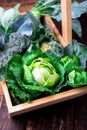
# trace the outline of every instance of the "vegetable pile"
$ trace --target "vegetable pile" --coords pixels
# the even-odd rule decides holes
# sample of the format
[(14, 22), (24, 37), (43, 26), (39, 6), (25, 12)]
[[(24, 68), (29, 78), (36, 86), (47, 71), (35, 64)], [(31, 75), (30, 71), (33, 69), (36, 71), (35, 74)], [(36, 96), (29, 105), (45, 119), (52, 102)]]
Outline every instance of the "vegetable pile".
[[(41, 18), (47, 15), (48, 15), (57, 21), (60, 21), (61, 19), (61, 5), (60, 0), (47, 0), (49, 1), (43, 0), (38, 0), (35, 4), (33, 8), (29, 11), (27, 11), (25, 15), (21, 16), (19, 11), (18, 10), (20, 5), (19, 4), (14, 7), (10, 9), (6, 10), (1, 7), (0, 8), (0, 68), (4, 67), (6, 66), (8, 61), (12, 58), (12, 56), (16, 54), (16, 53), (20, 53), (24, 52), (25, 49), (27, 49), (31, 42), (37, 40), (37, 41), (43, 39), (43, 35), (44, 31), (46, 31), (45, 25), (42, 25)], [(72, 19), (73, 25), (72, 27), (75, 32), (80, 36), (82, 35), (82, 32), (80, 23), (78, 19), (81, 15), (87, 11), (87, 1), (86, 1), (79, 3), (75, 0), (72, 0)], [(22, 42), (26, 44), (22, 46)], [(28, 40), (25, 39), (29, 39), (29, 43)], [(78, 8), (78, 12), (77, 10)]]
[(0, 7), (0, 50), (3, 50), (4, 46), (6, 43), (8, 39), (8, 37), (12, 32), (12, 25), (15, 21), (19, 19), (20, 17), (21, 16), (19, 11), (18, 10), (18, 9), (20, 5), (19, 3), (18, 5), (14, 6), (14, 7), (7, 10), (3, 9), (5, 8)]
[[(29, 101), (30, 101), (37, 98), (48, 95), (53, 94), (56, 92), (54, 91), (59, 91), (60, 87), (62, 84), (64, 80), (64, 74), (65, 72), (63, 67), (57, 59), (56, 55), (46, 55), (46, 53), (43, 53), (39, 48), (37, 49), (34, 47), (35, 48), (28, 52), (27, 52), (22, 56), (17, 54), (8, 62), (7, 71), (7, 82), (9, 90), (11, 94), (13, 100), (15, 105), (16, 104), (20, 102)], [(25, 92), (25, 97), (21, 97), (20, 93), (22, 93), (19, 91), (23, 91), (24, 94)], [(56, 64), (54, 64), (54, 57), (56, 61)], [(17, 99), (17, 103), (16, 101)], [(21, 99), (22, 98), (24, 99)]]
[[(43, 0), (38, 0), (34, 6), (30, 11), (27, 11), (25, 15), (21, 16), (19, 10), (18, 12), (19, 5), (17, 5), (13, 8), (9, 10), (5, 11), (2, 7), (1, 9), (0, 7), (2, 15), (0, 17), (0, 72), (0, 80), (5, 79), (11, 96), (12, 101), (14, 105), (19, 104), (25, 102), (31, 102), (32, 100), (46, 96), (55, 94), (61, 91), (82, 86), (87, 85), (87, 47), (81, 43), (79, 43), (75, 40), (73, 40), (72, 44), (68, 45), (67, 47), (63, 47), (59, 42), (57, 38), (50, 31), (47, 27), (47, 26), (43, 24), (42, 19), (44, 16), (48, 15), (54, 19), (55, 19), (60, 22), (61, 18), (61, 7), (60, 0), (47, 0), (49, 1)], [(83, 5), (87, 4), (87, 1), (80, 3), (78, 3), (74, 0), (72, 2), (72, 7), (73, 7), (72, 11), (73, 15), (72, 19), (76, 20), (76, 24), (73, 24), (75, 25), (78, 23), (76, 18), (80, 17), (82, 13), (86, 12), (87, 8), (81, 10), (81, 5)], [(12, 11), (11, 15), (9, 17), (6, 22), (1, 22), (6, 18), (2, 18), (11, 11)], [(75, 8), (76, 7), (78, 7), (79, 12), (80, 13), (76, 14), (77, 12)], [(75, 26), (74, 25), (74, 30), (75, 30)]]
[[(87, 73), (84, 67), (80, 64), (80, 59), (75, 55), (77, 54), (67, 55), (65, 54), (60, 58), (50, 50), (46, 51), (47, 52), (42, 52), (40, 48), (38, 43), (36, 43), (36, 44), (32, 46), (30, 50), (28, 51), (22, 56), (18, 54), (13, 57), (8, 63), (7, 68), (7, 72), (6, 79), (9, 91), (11, 95), (13, 103), (16, 104), (18, 104), (24, 102), (29, 102), (35, 99), (50, 95), (55, 94), (60, 91), (64, 88), (67, 90), (68, 87), (71, 88), (79, 87), (85, 85), (87, 85)], [(23, 97), (22, 95), (23, 93)]]

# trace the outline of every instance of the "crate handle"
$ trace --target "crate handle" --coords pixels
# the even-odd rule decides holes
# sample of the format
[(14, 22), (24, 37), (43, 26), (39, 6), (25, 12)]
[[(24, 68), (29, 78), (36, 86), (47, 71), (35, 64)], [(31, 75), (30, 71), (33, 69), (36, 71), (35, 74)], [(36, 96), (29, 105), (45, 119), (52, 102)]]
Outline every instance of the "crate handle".
[(71, 3), (72, 5), (71, 0), (61, 0), (61, 4), (62, 18), (62, 36), (60, 33), (58, 29), (58, 27), (56, 27), (55, 23), (53, 21), (50, 17), (51, 16), (46, 16), (44, 17), (45, 23), (52, 33), (56, 35), (57, 38), (64, 47), (72, 43), (72, 14)]
[(66, 46), (72, 43), (72, 0), (61, 0), (61, 5), (62, 19), (62, 36), (65, 42), (64, 46)]

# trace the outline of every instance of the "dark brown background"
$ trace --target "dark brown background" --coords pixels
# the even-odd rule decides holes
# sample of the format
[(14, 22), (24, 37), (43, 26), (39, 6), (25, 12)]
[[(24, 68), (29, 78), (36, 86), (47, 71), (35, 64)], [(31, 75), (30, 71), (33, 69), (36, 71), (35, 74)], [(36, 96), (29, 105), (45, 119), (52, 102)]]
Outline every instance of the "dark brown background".
[(1, 6), (7, 9), (11, 7), (12, 7), (18, 3), (20, 3), (21, 4), (20, 9), (21, 12), (25, 12), (27, 10), (31, 9), (33, 5), (37, 0), (0, 0), (0, 6)]
[[(2, 93), (0, 96), (0, 105), (1, 103), (0, 110), (0, 130), (87, 130), (87, 95), (82, 96), (72, 100), (61, 103), (40, 109), (35, 111), (11, 118), (8, 113), (6, 104), (5, 99), (2, 99)], [(82, 27), (83, 33), (82, 38), (80, 39), (75, 35), (73, 35), (73, 38), (75, 38), (79, 41), (82, 42), (87, 45), (87, 14), (83, 14), (80, 19)], [(27, 6), (30, 8), (31, 8), (31, 4)], [(1, 0), (0, 1), (0, 5), (1, 3), (1, 1), (4, 2)], [(28, 5), (24, 6), (24, 5), (22, 6), (25, 7)], [(15, 0), (16, 3), (17, 0)], [(24, 11), (25, 8), (23, 8)], [(12, 0), (7, 0), (10, 1)], [(5, 2), (5, 0), (4, 1)]]

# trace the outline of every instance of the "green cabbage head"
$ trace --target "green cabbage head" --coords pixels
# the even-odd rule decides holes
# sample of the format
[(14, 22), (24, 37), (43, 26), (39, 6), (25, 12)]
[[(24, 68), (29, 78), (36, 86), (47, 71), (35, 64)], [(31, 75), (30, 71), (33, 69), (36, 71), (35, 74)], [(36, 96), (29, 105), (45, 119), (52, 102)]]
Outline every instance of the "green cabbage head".
[(49, 58), (38, 58), (34, 60), (33, 61), (30, 66), (29, 66), (32, 71), (32, 74), (35, 80), (38, 84), (38, 85), (43, 86), (50, 88), (54, 87), (59, 81), (60, 79), (60, 75), (57, 73), (56, 72), (55, 68), (53, 66), (49, 61)]

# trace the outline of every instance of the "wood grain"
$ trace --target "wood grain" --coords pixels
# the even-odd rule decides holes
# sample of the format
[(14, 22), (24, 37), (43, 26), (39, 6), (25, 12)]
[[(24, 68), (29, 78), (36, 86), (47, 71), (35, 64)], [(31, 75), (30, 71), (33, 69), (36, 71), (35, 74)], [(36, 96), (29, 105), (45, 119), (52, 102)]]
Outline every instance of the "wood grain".
[(7, 86), (5, 82), (6, 81), (2, 81), (1, 83), (0, 81), (0, 84), (3, 88), (3, 90), (5, 97), (8, 109), (9, 114), (12, 116), (20, 115), (21, 114), (32, 111), (38, 109), (48, 106), (58, 103), (63, 102), (67, 100), (69, 100), (83, 95), (87, 93), (87, 88), (86, 86), (84, 87), (77, 88), (62, 92), (59, 93), (54, 95), (45, 97), (38, 99), (35, 100), (30, 103), (25, 103), (13, 106), (12, 105), (11, 99), (9, 93)]
[(57, 38), (60, 43), (65, 47), (67, 44), (60, 33), (58, 28), (56, 26), (52, 19), (48, 16), (45, 16), (44, 19), (46, 25), (50, 30)]
[(49, 107), (43, 108), (39, 110), (34, 111), (30, 113), (28, 113), (29, 116), (28, 117), (26, 126), (26, 130), (30, 130), (28, 129), (35, 130), (73, 130), (73, 118), (74, 104), (74, 100), (70, 100), (72, 101), (69, 101), (62, 103), (54, 105)]
[(61, 0), (61, 10), (62, 14), (61, 12), (62, 16), (62, 36), (66, 43), (66, 47), (67, 45), (72, 43), (72, 10), (71, 12), (72, 8), (71, 9), (72, 5), (71, 7), (72, 3), (71, 5), (72, 1), (73, 0)]
[(5, 98), (2, 103), (2, 107), (0, 109), (0, 130), (25, 130), (25, 127), (27, 118), (24, 117), (26, 116), (22, 116), (21, 118), (21, 116), (13, 118), (12, 119), (8, 113), (7, 106), (6, 105)]
[(74, 125), (74, 130), (87, 130), (87, 95), (84, 96), (79, 98), (75, 101), (75, 114), (74, 112), (75, 116)]

